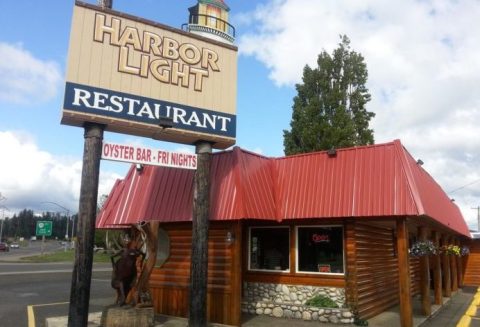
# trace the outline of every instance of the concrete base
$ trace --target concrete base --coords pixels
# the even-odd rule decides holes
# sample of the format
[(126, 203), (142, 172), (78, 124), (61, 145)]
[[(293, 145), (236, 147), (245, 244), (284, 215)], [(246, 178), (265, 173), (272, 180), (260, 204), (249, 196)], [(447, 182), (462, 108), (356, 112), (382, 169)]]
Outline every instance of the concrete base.
[(154, 311), (152, 307), (144, 308), (138, 308), (127, 306), (118, 307), (117, 305), (113, 307), (108, 307), (103, 310), (102, 317), (102, 321), (101, 325), (105, 327), (153, 327), (155, 323), (155, 318)]

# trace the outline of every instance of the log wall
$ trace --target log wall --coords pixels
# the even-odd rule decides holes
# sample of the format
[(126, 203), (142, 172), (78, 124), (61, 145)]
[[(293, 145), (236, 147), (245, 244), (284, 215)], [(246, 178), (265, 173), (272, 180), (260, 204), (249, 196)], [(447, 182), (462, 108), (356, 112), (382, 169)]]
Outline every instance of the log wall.
[(464, 277), (463, 284), (465, 285), (480, 286), (480, 239), (475, 239), (470, 242), (469, 246), (470, 250), (470, 254), (465, 258), (463, 263), (464, 271)]
[(411, 280), (410, 285), (411, 291), (411, 295), (414, 296), (420, 293), (421, 282), (420, 269), (420, 259), (421, 258), (409, 256), (410, 276)]
[[(233, 244), (227, 244), (226, 235), (229, 230), (236, 235), (241, 235), (241, 224), (236, 223), (211, 223), (209, 232), (208, 251), (208, 283), (207, 306), (207, 319), (211, 322), (240, 326), (241, 282), (241, 255), (234, 255), (241, 247), (241, 237), (237, 237)], [(162, 266), (153, 270), (150, 280), (150, 285), (156, 313), (184, 317), (188, 317), (191, 241), (191, 224), (177, 224), (172, 225), (164, 224), (160, 226), (168, 233), (170, 240), (170, 255)]]
[(381, 227), (360, 223), (352, 223), (351, 227), (347, 228), (347, 236), (349, 230), (353, 230), (354, 239), (347, 238), (347, 251), (354, 255), (355, 260), (349, 259), (349, 274), (348, 279), (352, 279), (356, 285), (349, 284), (349, 298), (355, 301), (354, 306), (356, 306), (359, 316), (364, 319), (372, 317), (384, 311), (388, 308), (398, 303), (398, 274), (395, 241), (395, 235), (392, 228)]

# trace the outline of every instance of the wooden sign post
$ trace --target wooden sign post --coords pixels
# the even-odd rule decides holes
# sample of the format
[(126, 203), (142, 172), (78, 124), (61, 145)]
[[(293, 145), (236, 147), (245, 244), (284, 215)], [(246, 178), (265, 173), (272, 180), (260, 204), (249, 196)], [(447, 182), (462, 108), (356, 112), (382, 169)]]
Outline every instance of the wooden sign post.
[(189, 327), (203, 327), (207, 326), (207, 298), (208, 276), (208, 243), (209, 221), (209, 207), (210, 171), (212, 147), (210, 143), (206, 142), (201, 142), (196, 145), (196, 151), (198, 158), (198, 164), (194, 180), (194, 197), (192, 221), (192, 246), (190, 272), (189, 325)]
[(82, 171), (79, 210), (77, 225), (77, 243), (75, 247), (75, 262), (72, 277), (70, 299), (68, 323), (68, 327), (85, 327), (88, 323), (88, 314), (93, 257), (93, 252), (97, 203), (98, 188), (100, 164), (104, 127), (102, 125), (87, 123), (85, 124), (83, 166)]
[[(80, 195), (79, 208), (79, 212), (77, 222), (77, 243), (75, 247), (75, 261), (72, 276), (69, 310), (68, 323), (68, 327), (85, 327), (88, 323), (88, 315), (93, 257), (93, 252), (98, 191), (100, 166), (104, 129), (103, 125), (91, 123), (85, 123), (84, 128), (84, 148)], [(112, 8), (112, 0), (99, 0), (99, 5), (105, 8)]]

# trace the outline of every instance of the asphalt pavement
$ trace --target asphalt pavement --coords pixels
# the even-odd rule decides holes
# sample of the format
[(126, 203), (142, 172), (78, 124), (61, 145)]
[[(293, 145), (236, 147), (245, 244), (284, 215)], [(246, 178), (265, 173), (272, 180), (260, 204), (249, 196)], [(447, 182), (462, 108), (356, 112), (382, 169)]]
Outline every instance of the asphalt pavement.
[[(476, 313), (478, 305), (480, 302), (480, 291), (477, 296), (477, 302), (475, 302), (474, 296), (477, 291), (477, 287), (467, 286), (456, 292), (444, 305), (435, 312), (433, 316), (427, 319), (418, 317), (418, 303), (414, 309), (413, 327), (471, 327), (480, 326), (480, 310)], [(242, 315), (242, 327), (268, 327), (272, 326), (279, 327), (333, 327), (346, 326), (344, 325), (325, 323), (321, 323), (317, 321), (305, 321), (301, 320), (276, 318), (263, 315)], [(395, 307), (382, 314), (369, 320), (369, 327), (395, 327), (400, 326), (399, 313), (399, 308)], [(189, 324), (186, 318), (157, 315), (155, 318), (155, 327), (185, 327)], [(47, 327), (61, 327), (66, 326), (67, 317), (65, 316), (49, 320)], [(90, 316), (89, 323), (89, 327), (100, 327), (101, 313), (99, 312)], [(474, 310), (468, 314), (472, 315), (466, 324), (461, 323), (462, 316), (466, 315), (473, 304)], [(209, 324), (210, 327), (220, 327), (226, 325), (216, 324)]]
[[(0, 252), (0, 298), (3, 302), (0, 306), (0, 327), (21, 326), (30, 326), (41, 327), (46, 326), (46, 319), (56, 317), (58, 324), (50, 324), (49, 327), (58, 326), (65, 326), (68, 309), (73, 263), (26, 263), (18, 262), (21, 257), (31, 255), (39, 254), (40, 248), (37, 243), (27, 248), (13, 249), (6, 253)], [(477, 291), (477, 287), (465, 287), (460, 290), (441, 308), (431, 318), (414, 325), (424, 327), (446, 327), (457, 326), (463, 317), (468, 316), (470, 323), (458, 326), (480, 326), (480, 311), (476, 314), (477, 305), (474, 301), (474, 296)], [(109, 264), (95, 264), (92, 275), (91, 296), (89, 312), (93, 313), (91, 326), (99, 326), (100, 312), (114, 302), (114, 293), (110, 285), (111, 268)], [(284, 327), (339, 326), (309, 321), (280, 319), (271, 317), (246, 315), (242, 317), (244, 327), (252, 327), (273, 326)], [(187, 325), (186, 319), (177, 317), (156, 316), (156, 326), (173, 327), (183, 327)], [(384, 326), (393, 327), (398, 325), (399, 316), (395, 317), (395, 307), (390, 311), (391, 317), (384, 320), (370, 320), (370, 326)], [(59, 250), (59, 242), (52, 242), (44, 251), (52, 251)], [(480, 293), (477, 298), (480, 304)]]
[[(72, 262), (52, 263), (33, 263), (21, 262), (20, 258), (26, 256), (37, 255), (41, 253), (41, 240), (29, 246), (18, 249), (12, 249), (8, 252), (0, 252), (0, 297), (1, 301), (0, 310), (0, 327), (25, 326), (43, 327), (47, 317), (67, 316), (68, 312), (73, 264)], [(114, 292), (110, 286), (111, 274), (111, 265), (107, 263), (93, 265), (91, 289), (90, 312), (97, 312), (114, 302)], [(45, 242), (44, 252), (46, 253), (63, 249), (59, 242)]]

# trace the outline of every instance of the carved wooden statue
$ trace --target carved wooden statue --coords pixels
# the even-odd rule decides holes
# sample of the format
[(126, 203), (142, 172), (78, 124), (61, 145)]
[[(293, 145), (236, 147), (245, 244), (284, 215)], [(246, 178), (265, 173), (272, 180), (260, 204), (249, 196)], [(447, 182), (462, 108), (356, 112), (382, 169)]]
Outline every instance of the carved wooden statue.
[[(138, 256), (142, 256), (142, 261), (145, 255), (141, 251), (134, 249), (124, 248), (111, 256), (112, 268), (112, 275), (111, 286), (115, 289), (117, 293), (116, 304), (123, 305), (126, 303), (126, 298), (133, 286), (133, 283), (136, 277), (137, 273), (136, 265)], [(121, 257), (115, 261), (115, 257), (119, 257), (117, 256)]]
[[(148, 222), (150, 223), (138, 224), (131, 227), (130, 234), (131, 238), (122, 250), (116, 253), (111, 257), (113, 269), (112, 276), (112, 287), (116, 289), (117, 293), (117, 299), (116, 304), (130, 304), (139, 307), (148, 307), (153, 305), (148, 281), (155, 265), (158, 240), (158, 232), (159, 224), (156, 222)], [(117, 256), (121, 257), (116, 261), (113, 259)], [(137, 271), (137, 267), (140, 267), (140, 271)], [(137, 262), (140, 257), (140, 263)]]

